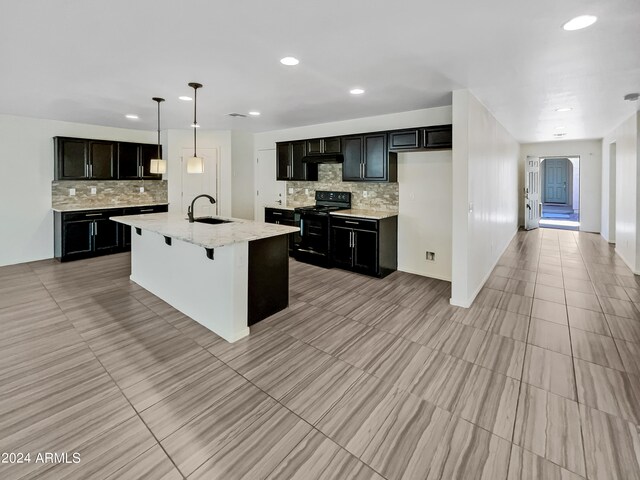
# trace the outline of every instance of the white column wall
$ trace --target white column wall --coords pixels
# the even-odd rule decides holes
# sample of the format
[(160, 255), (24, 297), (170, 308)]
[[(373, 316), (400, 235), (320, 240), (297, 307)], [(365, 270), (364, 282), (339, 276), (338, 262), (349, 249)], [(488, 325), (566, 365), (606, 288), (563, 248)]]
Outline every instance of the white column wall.
[(518, 222), (517, 176), (518, 170), (519, 144), (480, 102), (467, 90), (453, 91), (453, 237), (452, 304), (465, 307), (470, 306), (517, 230)]
[[(602, 142), (603, 169), (610, 173), (609, 156), (609, 150), (611, 143), (616, 142), (615, 181), (616, 192), (615, 223), (610, 220), (609, 195), (603, 196), (602, 214), (603, 213), (602, 223), (615, 228), (615, 234), (616, 252), (635, 274), (640, 274), (640, 238), (638, 234), (638, 229), (640, 210), (640, 192), (638, 188), (640, 170), (638, 166), (640, 159), (640, 150), (639, 146), (640, 136), (640, 113), (636, 112), (604, 138)], [(607, 175), (606, 179), (608, 184), (612, 181)]]

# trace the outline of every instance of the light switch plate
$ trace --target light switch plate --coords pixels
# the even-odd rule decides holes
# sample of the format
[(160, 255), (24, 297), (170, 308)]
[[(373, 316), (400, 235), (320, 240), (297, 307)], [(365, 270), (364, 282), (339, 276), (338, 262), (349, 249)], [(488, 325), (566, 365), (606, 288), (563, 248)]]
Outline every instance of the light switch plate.
[(363, 191), (362, 196), (363, 194), (363, 198), (367, 198), (368, 197), (368, 193), (367, 191)]
[(90, 194), (92, 195), (96, 195), (97, 193), (97, 188), (95, 187), (90, 187)]
[(70, 188), (69, 191), (69, 196), (75, 196), (76, 194), (76, 189), (74, 188)]
[(140, 193), (144, 193), (144, 187), (140, 187), (139, 190)]

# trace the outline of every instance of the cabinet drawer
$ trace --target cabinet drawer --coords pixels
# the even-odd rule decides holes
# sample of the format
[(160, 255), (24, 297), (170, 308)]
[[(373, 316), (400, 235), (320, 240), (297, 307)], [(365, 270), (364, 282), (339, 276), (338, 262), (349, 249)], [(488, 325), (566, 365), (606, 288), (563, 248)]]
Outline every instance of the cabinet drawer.
[(335, 227), (339, 227), (355, 229), (361, 230), (378, 231), (378, 221), (376, 220), (365, 219), (357, 217), (344, 217), (333, 215), (331, 217), (331, 225)]
[(107, 209), (103, 210), (96, 210), (76, 212), (62, 212), (62, 221), (86, 220), (107, 219), (111, 216), (119, 215), (123, 214), (121, 209)]
[(287, 221), (294, 222), (294, 212), (290, 210), (273, 208), (265, 207), (265, 223), (275, 223), (276, 220), (283, 224)]
[(123, 215), (134, 215), (156, 213), (162, 213), (168, 211), (168, 205), (154, 205), (152, 206), (131, 207), (123, 209)]

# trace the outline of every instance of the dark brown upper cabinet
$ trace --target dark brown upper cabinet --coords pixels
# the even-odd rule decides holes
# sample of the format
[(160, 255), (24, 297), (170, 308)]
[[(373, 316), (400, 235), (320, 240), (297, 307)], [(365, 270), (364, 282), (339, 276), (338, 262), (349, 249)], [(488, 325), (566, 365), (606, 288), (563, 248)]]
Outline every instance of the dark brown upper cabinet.
[(412, 129), (408, 130), (404, 130), (389, 133), (389, 150), (408, 150), (421, 148), (422, 139), (423, 135), (421, 129)]
[(61, 137), (54, 137), (54, 150), (56, 158), (55, 167), (55, 180), (83, 180), (87, 179), (106, 180), (116, 179), (116, 167), (115, 142)]
[(384, 133), (357, 136), (343, 137), (343, 153), (344, 157), (343, 170), (343, 181), (397, 182), (397, 155), (393, 152), (389, 152), (387, 146), (387, 134)]
[(440, 125), (427, 127), (402, 130), (389, 132), (389, 150), (396, 151), (406, 150), (407, 151), (452, 149), (452, 125)]
[(428, 127), (424, 129), (423, 146), (428, 149), (452, 149), (452, 125), (442, 125), (440, 126)]
[(307, 140), (307, 155), (322, 154), (337, 154), (341, 153), (341, 137), (331, 137), (333, 138)]
[(306, 141), (301, 141), (278, 143), (276, 146), (276, 180), (318, 181), (318, 168), (317, 164), (309, 164), (302, 162), (302, 158), (307, 154)]
[(55, 180), (85, 180), (146, 179), (153, 180), (162, 178), (161, 174), (151, 174), (150, 169), (150, 159), (157, 157), (157, 145), (63, 137), (54, 137), (55, 170), (54, 175)]
[[(151, 159), (158, 157), (158, 152), (157, 145), (149, 144), (142, 144), (118, 142), (118, 178), (125, 180), (143, 179), (154, 180), (163, 178), (161, 174), (154, 174), (150, 172)], [(162, 149), (159, 153), (162, 154)]]

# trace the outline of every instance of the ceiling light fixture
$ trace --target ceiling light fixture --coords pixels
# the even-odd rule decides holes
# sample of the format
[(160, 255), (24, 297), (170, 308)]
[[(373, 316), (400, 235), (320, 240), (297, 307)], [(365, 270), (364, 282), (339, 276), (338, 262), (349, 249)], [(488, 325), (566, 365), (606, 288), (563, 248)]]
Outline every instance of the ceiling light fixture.
[(127, 114), (124, 116), (128, 119), (135, 120), (139, 119), (139, 116), (134, 114)]
[(567, 135), (567, 133), (554, 133), (553, 136), (557, 138), (563, 137)]
[(624, 96), (624, 100), (629, 101), (635, 102), (636, 101), (640, 98), (640, 93), (631, 93)]
[(354, 88), (350, 90), (350, 94), (355, 95), (360, 95), (365, 93), (365, 90), (361, 88)]
[(192, 97), (188, 96), (179, 96), (178, 98), (183, 101), (192, 101), (193, 99)]
[(588, 27), (592, 25), (597, 21), (597, 17), (592, 15), (581, 15), (570, 20), (564, 24), (562, 28), (567, 31), (573, 31), (583, 29)]
[(162, 99), (164, 98), (154, 97), (151, 99), (157, 103), (157, 108), (158, 112), (157, 119), (158, 119), (157, 126), (157, 154), (156, 158), (150, 160), (150, 172), (154, 174), (161, 174), (166, 173), (166, 161), (162, 159), (161, 151), (160, 128), (160, 103), (166, 100)]
[(572, 110), (572, 108), (570, 107), (560, 107), (555, 109), (556, 112), (567, 112)]
[(299, 60), (297, 58), (293, 57), (285, 57), (280, 60), (281, 65), (282, 64), (288, 66), (294, 66), (299, 64)]
[(259, 116), (262, 114), (258, 111), (249, 111), (248, 114), (252, 116)]
[(197, 156), (197, 128), (199, 127), (196, 116), (197, 112), (197, 89), (202, 87), (204, 85), (197, 83), (189, 83), (188, 85), (194, 89), (194, 118), (192, 126), (194, 129), (194, 153), (193, 157), (188, 158), (187, 163), (187, 173), (192, 174), (200, 174), (204, 172), (204, 159)]

